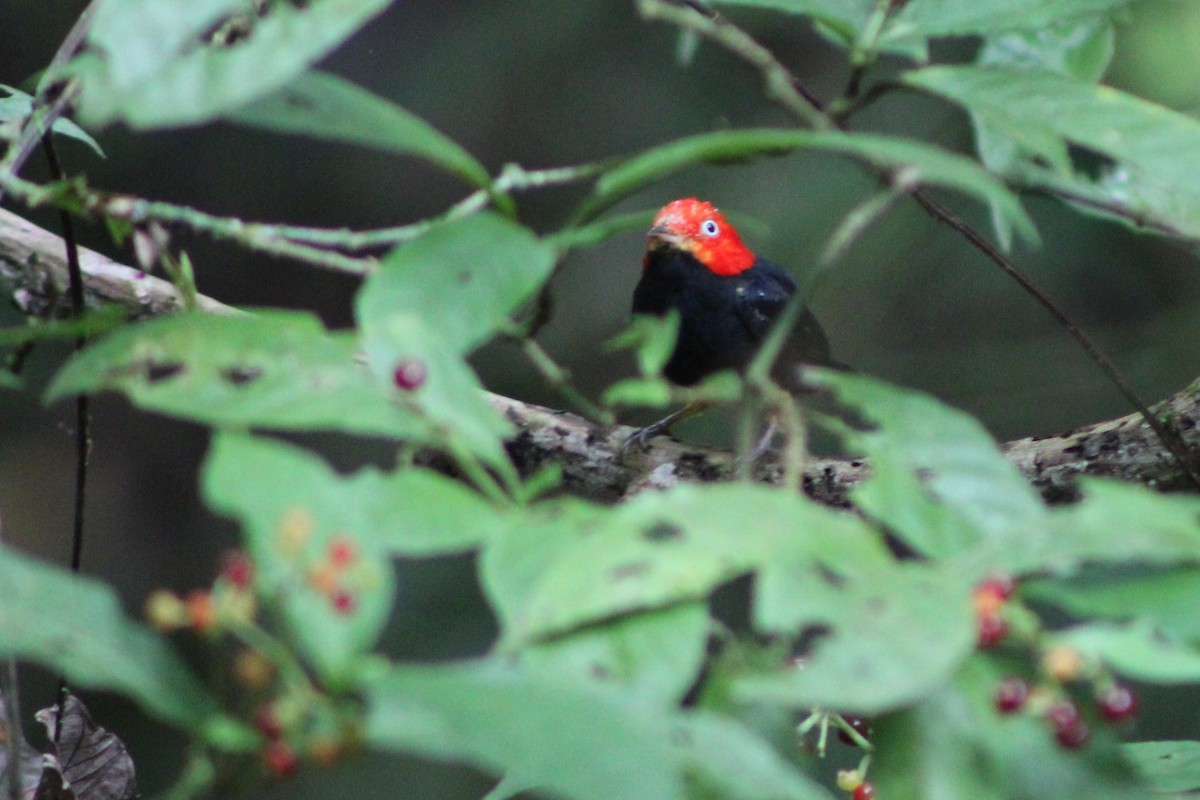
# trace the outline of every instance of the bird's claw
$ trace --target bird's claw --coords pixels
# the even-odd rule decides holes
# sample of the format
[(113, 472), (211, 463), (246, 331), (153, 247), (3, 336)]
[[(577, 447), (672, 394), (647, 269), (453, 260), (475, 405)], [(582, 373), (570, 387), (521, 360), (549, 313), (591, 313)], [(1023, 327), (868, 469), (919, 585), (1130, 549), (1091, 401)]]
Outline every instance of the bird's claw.
[(657, 423), (652, 425), (640, 428), (636, 430), (627, 437), (621, 448), (621, 455), (624, 456), (634, 449), (643, 450), (647, 448), (651, 439), (666, 432), (666, 426)]

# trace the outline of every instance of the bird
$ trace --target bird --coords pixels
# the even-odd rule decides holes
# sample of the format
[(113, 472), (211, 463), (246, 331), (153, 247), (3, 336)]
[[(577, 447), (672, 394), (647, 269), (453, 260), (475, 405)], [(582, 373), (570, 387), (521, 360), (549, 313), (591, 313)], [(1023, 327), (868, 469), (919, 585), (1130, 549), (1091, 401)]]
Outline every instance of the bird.
[[(686, 388), (723, 369), (744, 373), (797, 289), (796, 282), (784, 268), (752, 252), (719, 209), (709, 202), (691, 197), (670, 202), (658, 212), (647, 234), (642, 274), (633, 292), (632, 313), (664, 317), (672, 308), (679, 313), (679, 327), (675, 347), (662, 372), (673, 383)], [(775, 377), (787, 388), (799, 390), (796, 366), (802, 364), (842, 367), (831, 359), (829, 340), (813, 313), (805, 306), (776, 361)], [(634, 434), (627, 444), (642, 443), (667, 430), (675, 422), (700, 410), (691, 405)]]

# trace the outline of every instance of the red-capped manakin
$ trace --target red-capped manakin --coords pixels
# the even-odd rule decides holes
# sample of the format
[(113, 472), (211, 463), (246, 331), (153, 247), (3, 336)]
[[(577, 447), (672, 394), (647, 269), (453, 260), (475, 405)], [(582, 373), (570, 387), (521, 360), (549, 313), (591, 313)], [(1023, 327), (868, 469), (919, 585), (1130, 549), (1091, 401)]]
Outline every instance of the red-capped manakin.
[[(673, 201), (661, 209), (648, 232), (642, 275), (634, 291), (632, 309), (635, 314), (665, 315), (672, 307), (680, 313), (680, 325), (675, 348), (663, 371), (666, 378), (682, 386), (692, 386), (711, 374), (726, 368), (741, 372), (748, 366), (797, 288), (794, 279), (778, 265), (753, 254), (721, 212), (710, 203), (689, 198)], [(828, 340), (813, 314), (805, 307), (776, 361), (776, 376), (786, 386), (795, 386), (795, 367), (799, 364), (832, 365)], [(667, 430), (672, 423), (694, 411), (690, 406), (641, 431), (630, 440), (643, 441)]]

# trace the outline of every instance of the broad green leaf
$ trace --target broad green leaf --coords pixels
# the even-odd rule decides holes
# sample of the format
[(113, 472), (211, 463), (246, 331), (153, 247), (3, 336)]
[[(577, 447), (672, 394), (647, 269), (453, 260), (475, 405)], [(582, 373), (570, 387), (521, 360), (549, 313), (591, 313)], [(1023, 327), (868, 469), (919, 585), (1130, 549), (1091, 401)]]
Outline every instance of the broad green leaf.
[(231, 122), (286, 133), (299, 133), (323, 139), (342, 141), (406, 155), (417, 156), (453, 172), (474, 185), (483, 186), (490, 182), (487, 170), (464, 149), (416, 115), (393, 103), (333, 74), (310, 69), (283, 88), (265, 97), (261, 97), (225, 117)]
[(185, 314), (128, 325), (85, 349), (66, 363), (46, 392), (47, 403), (74, 394), (117, 390), (141, 408), (219, 426), (253, 426), (286, 430), (337, 430), (355, 434), (430, 442), (439, 440), (430, 423), (410, 408), (398, 405), (355, 359), (355, 340), (352, 334), (327, 332), (313, 315), (299, 312), (262, 312), (253, 316)]
[(1006, 571), (1017, 574), (1048, 570), (1063, 574), (1089, 563), (1161, 565), (1200, 564), (1200, 498), (1181, 495), (1163, 495), (1144, 487), (1111, 480), (1080, 479), (1083, 500), (1067, 506), (1051, 509), (1043, 524), (1018, 531), (1001, 541), (987, 544), (963, 555), (964, 569), (982, 574), (986, 571)]
[[(33, 97), (11, 86), (0, 84), (0, 90), (8, 93), (8, 97), (0, 99), (0, 131), (4, 122), (26, 119), (33, 111)], [(53, 132), (84, 143), (100, 157), (105, 159), (105, 154), (94, 138), (72, 121), (64, 117), (60, 117), (50, 126)]]
[(1077, 626), (1054, 634), (1048, 641), (1069, 645), (1082, 653), (1086, 659), (1101, 661), (1117, 672), (1135, 680), (1151, 683), (1175, 684), (1180, 683), (1200, 683), (1200, 649), (1192, 645), (1168, 639), (1150, 625), (1140, 622), (1126, 625), (1115, 625), (1107, 623), (1094, 623)]
[(1042, 30), (1073, 18), (1102, 16), (1130, 4), (1133, 0), (992, 0), (988, 3), (977, 0), (912, 0), (889, 19), (879, 38), (879, 46), (884, 47), (913, 40), (947, 36), (986, 35), (1002, 32)]
[(437, 225), (425, 235), (392, 251), (367, 281), (359, 295), (356, 307), (357, 317), (367, 338), (393, 318), (417, 317), (451, 349), (464, 355), (511, 325), (511, 316), (543, 285), (554, 265), (554, 251), (527, 229), (493, 214), (479, 214), (465, 219)]
[[(442, 333), (430, 327), (421, 317), (408, 313), (384, 316), (361, 314), (362, 348), (371, 371), (382, 385), (395, 385), (398, 401), (413, 412), (418, 412), (435, 425), (447, 448), (457, 457), (470, 456), (496, 469), (511, 487), (519, 481), (501, 442), (513, 432), (512, 427), (488, 402), (476, 375)], [(407, 388), (399, 385), (397, 375), (413, 372), (421, 376), (420, 384)]]
[(551, 671), (617, 685), (647, 704), (670, 708), (678, 704), (696, 680), (704, 660), (710, 624), (706, 606), (701, 603), (689, 603), (651, 612), (627, 616), (525, 648), (519, 657), (534, 670)]
[(6, 369), (0, 369), (0, 389), (11, 390), (19, 390), (23, 388), (23, 384), (19, 376)]
[[(391, 611), (395, 593), (394, 575), (387, 555), (427, 555), (466, 551), (504, 524), (503, 516), (476, 494), (443, 476), (415, 468), (385, 474), (371, 467), (342, 478), (317, 457), (295, 446), (243, 434), (220, 434), (215, 439), (203, 472), (203, 489), (208, 502), (216, 511), (236, 517), (243, 525), (245, 546), (256, 564), (262, 591), (276, 600), (292, 638), (326, 681), (347, 681), (360, 658), (374, 645)], [(338, 568), (330, 558), (334, 543), (353, 554), (350, 565)], [(353, 606), (349, 614), (334, 607), (334, 594), (344, 591)]]
[(612, 509), (569, 498), (530, 510), (528, 521), (485, 544), (481, 565), (483, 582), (503, 625), (503, 636), (511, 646), (626, 613), (701, 599), (723, 582), (783, 559), (826, 564), (834, 570), (847, 563), (869, 565), (890, 559), (877, 534), (858, 518), (831, 510), (792, 493), (752, 485), (718, 484), (702, 486), (682, 485), (666, 492), (647, 492)]
[(998, 800), (1017, 797), (1023, 800), (1062, 800), (1067, 797), (1094, 800), (1146, 800), (1146, 789), (1122, 757), (1114, 735), (1098, 729), (1086, 748), (1070, 752), (1058, 746), (1048, 725), (1038, 716), (1019, 714), (1000, 717), (993, 706), (994, 690), (1004, 673), (983, 656), (977, 656), (968, 661), (955, 680), (911, 710), (877, 720), (871, 741), (875, 746), (869, 775), (881, 798), (896, 797), (926, 800)]
[(80, 117), (87, 125), (104, 125), (118, 120), (136, 128), (188, 125), (208, 121), (279, 89), (331, 51), (389, 5), (392, 0), (312, 0), (302, 6), (275, 2), (264, 19), (251, 17), (253, 30), (244, 38), (227, 45), (204, 42), (203, 35), (231, 13), (249, 11), (244, 0), (106, 0), (99, 6), (88, 40), (89, 48), (67, 67), (81, 82), (79, 102)]
[(506, 667), (492, 661), (440, 667), (397, 667), (365, 685), (367, 712), (365, 739), (370, 746), (447, 760), (464, 761), (485, 769), (504, 772), (512, 785), (538, 787), (572, 800), (683, 800), (690, 779), (718, 786), (735, 797), (757, 800), (829, 800), (830, 795), (803, 777), (749, 731), (714, 717), (669, 713), (597, 684), (550, 677), (546, 673)]
[(1002, 456), (996, 443), (978, 421), (962, 412), (947, 407), (928, 395), (896, 387), (862, 375), (824, 370), (808, 370), (806, 380), (830, 390), (838, 403), (851, 409), (859, 425), (824, 422), (843, 438), (848, 449), (870, 457), (872, 475), (851, 493), (857, 506), (887, 525), (908, 544), (925, 555), (944, 558), (985, 539), (1005, 539), (1011, 534), (1041, 525), (1045, 515), (1041, 499), (1015, 467)]
[(788, 799), (793, 800), (833, 800), (832, 794), (811, 780), (803, 776), (774, 749), (743, 725), (716, 714), (695, 713), (684, 716), (674, 727), (671, 740), (690, 775), (697, 778), (702, 787), (713, 787), (720, 797), (731, 797), (746, 800)]
[(617, 798), (668, 800), (683, 798), (683, 779), (673, 762), (661, 717), (611, 691), (535, 672), (509, 669), (486, 661), (458, 666), (398, 667), (365, 686), (367, 713), (365, 737), (369, 746), (448, 760), (462, 760), (488, 770), (503, 772), (522, 783), (549, 789), (566, 797), (594, 800)]
[(961, 191), (1001, 209), (1006, 221), (1029, 242), (1037, 241), (1036, 229), (1016, 197), (998, 180), (968, 158), (915, 141), (874, 134), (850, 134), (837, 131), (818, 132), (782, 129), (748, 129), (702, 134), (682, 139), (652, 149), (629, 159), (603, 175), (598, 181), (587, 211), (593, 213), (678, 170), (703, 162), (723, 163), (810, 149), (840, 153), (874, 169), (894, 172), (901, 176), (907, 186), (933, 185)]
[(1074, 577), (1037, 579), (1022, 582), (1021, 592), (1024, 597), (1057, 606), (1078, 617), (1102, 617), (1117, 620), (1145, 620), (1169, 637), (1182, 641), (1200, 642), (1200, 616), (1196, 612), (1196, 600), (1200, 595), (1200, 569), (1193, 566), (1161, 569), (1137, 568), (1125, 569), (1091, 570)]
[(72, 685), (116, 691), (136, 701), (145, 711), (180, 728), (198, 728), (219, 719), (217, 704), (164, 639), (148, 628), (127, 618), (115, 593), (105, 584), (37, 561), (0, 544), (0, 656), (36, 663), (64, 675)]
[(777, 563), (762, 570), (756, 587), (755, 618), (759, 629), (779, 633), (815, 630), (819, 632), (799, 668), (787, 664), (765, 673), (747, 675), (734, 681), (734, 695), (746, 701), (800, 708), (819, 707), (872, 715), (911, 703), (942, 686), (976, 646), (976, 627), (970, 599), (973, 579), (949, 568), (904, 563), (852, 571), (801, 567), (789, 569)]
[(1200, 789), (1200, 741), (1156, 741), (1125, 744), (1122, 751), (1155, 790), (1160, 793), (1193, 792)]
[[(1112, 56), (1114, 45), (1114, 30), (1112, 21), (1102, 15), (1064, 20), (1043, 28), (1003, 33), (987, 38), (976, 59), (980, 66), (1048, 70), (1074, 79), (1094, 83), (1102, 76)], [(1070, 172), (1070, 161), (1066, 144), (1054, 135), (1036, 131), (1021, 131), (1021, 136), (1030, 135), (1040, 138), (1029, 151), (1023, 148), (1018, 139), (992, 128), (982, 116), (971, 113), (980, 158), (988, 168), (999, 174), (1010, 173), (1031, 152), (1054, 153), (1048, 160), (1059, 171)], [(993, 208), (993, 224), (1003, 245), (1008, 248), (1008, 229), (998, 209)]]
[[(1005, 176), (1024, 187), (1050, 190), (1081, 201), (1082, 210), (1116, 214), (1114, 218), (1142, 230), (1146, 227), (1165, 229), (1187, 236), (1200, 236), (1200, 187), (1189, 178), (1200, 169), (1200, 121), (1111, 88), (1070, 79), (1050, 72), (1018, 69), (938, 66), (906, 74), (904, 82), (937, 94), (967, 109), (982, 124), (1019, 144), (1021, 157)], [(1070, 169), (1064, 162), (1065, 143), (1081, 146), (1106, 159), (1097, 170)]]

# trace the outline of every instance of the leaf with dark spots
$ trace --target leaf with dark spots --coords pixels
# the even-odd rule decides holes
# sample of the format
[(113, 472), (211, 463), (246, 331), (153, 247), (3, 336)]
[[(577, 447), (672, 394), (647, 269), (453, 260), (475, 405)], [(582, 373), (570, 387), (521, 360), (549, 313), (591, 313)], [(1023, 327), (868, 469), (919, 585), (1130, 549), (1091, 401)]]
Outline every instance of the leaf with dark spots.
[(666, 521), (660, 521), (643, 530), (643, 536), (647, 542), (659, 543), (678, 540), (682, 538), (684, 534), (683, 528), (673, 523)]
[(260, 378), (263, 374), (262, 368), (250, 366), (233, 366), (228, 368), (221, 370), (220, 374), (223, 379), (235, 386), (239, 386), (244, 385)]
[(650, 568), (650, 563), (643, 561), (618, 565), (612, 571), (612, 577), (618, 581), (622, 581), (630, 579), (646, 574)]
[(156, 383), (167, 380), (183, 372), (184, 368), (184, 364), (177, 362), (172, 362), (160, 363), (151, 361), (146, 363), (145, 368), (146, 380), (150, 383)]
[[(137, 796), (137, 790), (134, 765), (124, 744), (118, 737), (95, 724), (82, 701), (73, 695), (67, 695), (61, 717), (57, 706), (38, 711), (36, 717), (46, 728), (49, 736), (54, 742), (58, 763), (66, 789), (78, 800), (127, 800)], [(43, 783), (48, 778), (43, 772)], [(39, 796), (43, 791), (39, 785)]]

